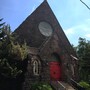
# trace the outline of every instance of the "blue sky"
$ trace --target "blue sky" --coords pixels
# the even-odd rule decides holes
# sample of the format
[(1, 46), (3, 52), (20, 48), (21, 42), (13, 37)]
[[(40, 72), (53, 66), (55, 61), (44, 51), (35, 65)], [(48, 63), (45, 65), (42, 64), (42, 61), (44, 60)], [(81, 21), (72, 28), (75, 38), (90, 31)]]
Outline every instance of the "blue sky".
[[(47, 0), (50, 6), (59, 22), (71, 44), (74, 44), (75, 46), (79, 43), (78, 42), (79, 37), (86, 38), (88, 40), (90, 40), (90, 10), (81, 3), (80, 0)], [(28, 16), (44, 1), (42, 0), (7, 0), (9, 1), (5, 0), (1, 0), (0, 3), (0, 18), (4, 18), (4, 20), (2, 21), (5, 21), (8, 25), (9, 23), (13, 32)], [(90, 0), (82, 0), (89, 6), (90, 6)]]

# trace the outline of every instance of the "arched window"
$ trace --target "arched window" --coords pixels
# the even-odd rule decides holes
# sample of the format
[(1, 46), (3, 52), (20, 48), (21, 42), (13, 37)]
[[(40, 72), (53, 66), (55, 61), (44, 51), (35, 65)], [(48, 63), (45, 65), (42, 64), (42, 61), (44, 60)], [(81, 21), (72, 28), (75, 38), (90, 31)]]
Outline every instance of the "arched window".
[(39, 75), (39, 64), (37, 60), (34, 60), (33, 63), (33, 74), (35, 75)]
[(60, 56), (56, 53), (52, 53), (51, 56), (51, 61), (56, 61), (61, 63), (61, 61)]
[(31, 61), (32, 73), (34, 75), (40, 75), (41, 69), (41, 62), (39, 57), (37, 56), (32, 56)]

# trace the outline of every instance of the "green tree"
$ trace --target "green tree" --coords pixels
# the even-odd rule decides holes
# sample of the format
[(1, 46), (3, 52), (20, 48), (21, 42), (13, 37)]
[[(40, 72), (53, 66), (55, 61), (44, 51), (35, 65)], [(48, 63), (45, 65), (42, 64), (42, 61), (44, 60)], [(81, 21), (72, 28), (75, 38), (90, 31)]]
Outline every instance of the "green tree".
[[(10, 25), (6, 25), (3, 23), (1, 24), (0, 25), (0, 74), (4, 76), (5, 77), (15, 78), (16, 77), (22, 73), (23, 72), (22, 67), (21, 65), (21, 68), (19, 63), (23, 63), (21, 62), (27, 58), (27, 56), (28, 52), (27, 54), (27, 48), (26, 43), (22, 45), (21, 45), (17, 42), (15, 42), (15, 37), (13, 37), (13, 34), (11, 32)], [(3, 20), (1, 19), (0, 19), (1, 21)]]
[(79, 44), (76, 49), (77, 54), (79, 58), (79, 67), (80, 79), (85, 81), (90, 82), (90, 41), (89, 41), (84, 38), (79, 38)]
[[(2, 30), (2, 28), (5, 23), (1, 23), (0, 24), (0, 40), (3, 38), (4, 34)], [(3, 19), (0, 19), (0, 22), (2, 22)]]

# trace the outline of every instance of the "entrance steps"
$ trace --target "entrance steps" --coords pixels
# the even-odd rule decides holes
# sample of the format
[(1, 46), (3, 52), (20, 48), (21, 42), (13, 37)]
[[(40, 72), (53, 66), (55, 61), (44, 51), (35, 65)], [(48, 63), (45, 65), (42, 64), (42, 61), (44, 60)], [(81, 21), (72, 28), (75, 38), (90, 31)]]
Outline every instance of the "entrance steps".
[(52, 88), (53, 86), (55, 90), (77, 90), (75, 89), (67, 83), (60, 81), (51, 81)]

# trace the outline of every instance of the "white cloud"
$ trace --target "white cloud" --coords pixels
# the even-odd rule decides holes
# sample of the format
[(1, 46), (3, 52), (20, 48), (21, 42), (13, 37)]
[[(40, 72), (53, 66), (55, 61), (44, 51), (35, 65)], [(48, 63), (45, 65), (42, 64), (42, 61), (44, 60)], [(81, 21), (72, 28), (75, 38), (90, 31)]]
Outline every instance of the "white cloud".
[(65, 31), (66, 34), (68, 35), (77, 33), (84, 32), (83, 34), (88, 33), (90, 33), (90, 19), (86, 19), (88, 20), (84, 20), (86, 21), (76, 26), (70, 28), (66, 30)]
[(90, 19), (85, 20), (89, 22), (90, 22)]
[(66, 35), (70, 35), (74, 33), (74, 28), (70, 28), (66, 30), (65, 31)]
[(90, 38), (90, 34), (88, 34), (84, 35), (88, 38)]
[(66, 31), (65, 29), (65, 32), (69, 40), (72, 44), (77, 45), (78, 43), (79, 36), (80, 37), (85, 38), (88, 40), (90, 40), (90, 19), (86, 19), (88, 20), (84, 20), (86, 21), (76, 26), (74, 26), (70, 28), (69, 27)]

